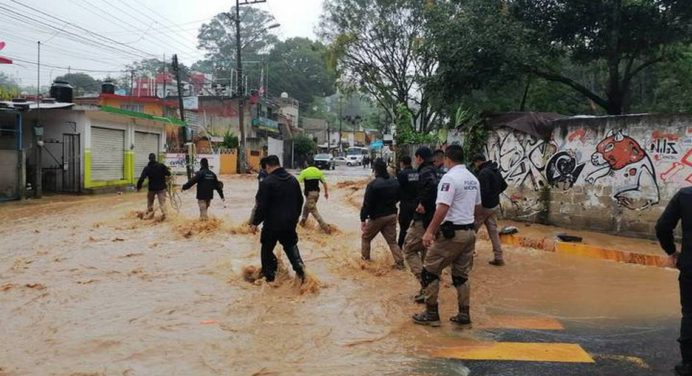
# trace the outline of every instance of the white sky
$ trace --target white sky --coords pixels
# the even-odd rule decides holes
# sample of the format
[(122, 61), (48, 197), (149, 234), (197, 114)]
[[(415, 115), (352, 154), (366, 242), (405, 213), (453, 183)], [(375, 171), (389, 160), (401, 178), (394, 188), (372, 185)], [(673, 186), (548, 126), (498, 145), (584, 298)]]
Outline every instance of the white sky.
[[(220, 12), (227, 11), (236, 3), (232, 0), (0, 0), (0, 41), (5, 41), (7, 45), (0, 55), (33, 62), (37, 61), (37, 41), (42, 40), (41, 63), (52, 67), (44, 66), (41, 70), (41, 85), (48, 85), (51, 79), (68, 72), (63, 67), (72, 67), (72, 73), (85, 69), (107, 71), (119, 71), (127, 64), (145, 57), (169, 58), (176, 52), (181, 62), (189, 66), (197, 60), (203, 58), (203, 52), (196, 49), (196, 38), (199, 27)], [(271, 12), (281, 26), (273, 31), (281, 39), (298, 36), (316, 38), (315, 32), (322, 9), (323, 0), (267, 0), (267, 3), (250, 5)], [(37, 85), (37, 65), (16, 60), (14, 65), (0, 65), (0, 71), (14, 77), (23, 85)], [(53, 18), (55, 17), (114, 40), (109, 46), (104, 44), (86, 45), (69, 39), (85, 36), (94, 39), (86, 32)], [(44, 26), (36, 26), (34, 22), (23, 19), (21, 15), (37, 19), (74, 35), (67, 35)], [(84, 72), (99, 78), (110, 74), (105, 72)], [(113, 48), (129, 51), (139, 56), (127, 55)], [(118, 43), (133, 47), (142, 52), (134, 51)], [(31, 6), (45, 15), (23, 6)], [(112, 77), (123, 73), (112, 72)]]

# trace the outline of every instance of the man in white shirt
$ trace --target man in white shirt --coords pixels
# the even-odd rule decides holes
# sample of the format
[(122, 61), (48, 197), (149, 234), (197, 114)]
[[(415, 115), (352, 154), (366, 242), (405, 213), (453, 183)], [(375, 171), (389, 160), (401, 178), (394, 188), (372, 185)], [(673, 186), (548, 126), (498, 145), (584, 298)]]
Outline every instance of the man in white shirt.
[(452, 145), (445, 151), (445, 164), (448, 170), (439, 183), (436, 203), (437, 207), (434, 216), (423, 237), (423, 242), (426, 247), (430, 247), (426, 255), (421, 276), (425, 298), (426, 310), (413, 316), (414, 322), (422, 325), (437, 326), (441, 325), (438, 308), (438, 300), (440, 276), (444, 268), (451, 265), (452, 280), (458, 295), (459, 313), (449, 320), (462, 327), (470, 327), (470, 284), (468, 280), (473, 264), (473, 254), (475, 249), (474, 214), (477, 206), (481, 205), (480, 185), (477, 179), (463, 164), (463, 149), (457, 145)]

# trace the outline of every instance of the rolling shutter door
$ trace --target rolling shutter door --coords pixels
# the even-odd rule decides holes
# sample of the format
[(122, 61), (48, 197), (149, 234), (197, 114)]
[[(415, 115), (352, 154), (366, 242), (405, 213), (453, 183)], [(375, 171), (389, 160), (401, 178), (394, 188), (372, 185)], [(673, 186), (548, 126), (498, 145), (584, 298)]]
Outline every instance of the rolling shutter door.
[(135, 176), (139, 178), (139, 176), (148, 163), (148, 155), (152, 153), (156, 154), (158, 159), (159, 149), (159, 140), (160, 136), (159, 134), (139, 132), (135, 132)]
[(103, 128), (91, 127), (91, 154), (92, 158), (91, 169), (92, 180), (97, 181), (103, 181), (120, 180), (124, 178), (124, 151), (125, 131)]

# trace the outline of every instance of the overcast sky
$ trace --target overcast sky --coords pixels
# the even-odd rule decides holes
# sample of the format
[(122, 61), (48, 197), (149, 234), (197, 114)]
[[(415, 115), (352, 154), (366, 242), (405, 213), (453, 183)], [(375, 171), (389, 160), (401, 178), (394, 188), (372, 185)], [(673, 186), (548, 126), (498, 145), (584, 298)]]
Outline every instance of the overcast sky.
[[(0, 0), (0, 41), (5, 41), (7, 45), (0, 55), (15, 58), (15, 65), (0, 65), (0, 71), (18, 79), (22, 85), (35, 85), (37, 81), (37, 41), (42, 41), (41, 63), (45, 65), (41, 70), (41, 85), (47, 85), (51, 78), (67, 73), (65, 67), (71, 67), (73, 72), (84, 70), (94, 70), (90, 74), (96, 77), (120, 75), (125, 64), (147, 57), (169, 57), (176, 52), (181, 61), (188, 65), (203, 57), (203, 51), (196, 50), (196, 38), (199, 27), (220, 12), (228, 11), (235, 1), (231, 0)], [(271, 12), (281, 26), (273, 31), (282, 39), (298, 36), (314, 38), (322, 7), (323, 0), (269, 0), (265, 3), (251, 6)], [(94, 39), (85, 30), (91, 31), (111, 39), (115, 42), (91, 45), (73, 41), (85, 36)], [(41, 21), (65, 32), (59, 32), (44, 25), (36, 25)], [(130, 56), (116, 50), (130, 51)], [(32, 17), (33, 21), (22, 17)]]

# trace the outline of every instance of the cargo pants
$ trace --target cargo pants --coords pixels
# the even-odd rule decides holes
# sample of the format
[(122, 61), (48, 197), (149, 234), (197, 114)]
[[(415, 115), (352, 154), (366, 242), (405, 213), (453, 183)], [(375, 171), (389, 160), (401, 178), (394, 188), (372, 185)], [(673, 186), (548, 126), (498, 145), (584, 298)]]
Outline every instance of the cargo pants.
[(166, 190), (161, 190), (159, 191), (148, 191), (147, 198), (147, 213), (154, 213), (154, 203), (155, 199), (158, 199), (159, 205), (163, 214), (166, 215), (166, 209), (165, 205), (166, 201)]
[(470, 286), (469, 275), (473, 267), (473, 255), (475, 248), (475, 232), (471, 230), (457, 230), (453, 239), (447, 239), (440, 235), (426, 254), (424, 264), (424, 269), (422, 273), (422, 278), (424, 289), (425, 301), (427, 305), (437, 305), (440, 285), (440, 276), (442, 272), (446, 267), (451, 266), (451, 270), (452, 280), (457, 292), (459, 307), (469, 307), (470, 301)]
[(422, 238), (426, 230), (423, 226), (423, 221), (412, 221), (407, 231), (404, 242), (403, 254), (412, 273), (420, 281), (421, 273), (423, 266), (423, 262), (426, 256), (426, 247), (423, 245)]
[(492, 244), (494, 256), (495, 260), (503, 260), (503, 252), (498, 230), (497, 225), (497, 213), (500, 207), (497, 207), (490, 209), (480, 206), (475, 213), (475, 231), (477, 232), (484, 225), (485, 225)]
[(306, 197), (302, 217), (302, 222), (306, 221), (311, 213), (312, 215), (318, 223), (322, 229), (327, 229), (328, 225), (323, 219), (320, 214), (317, 208), (317, 203), (319, 199), (320, 195), (320, 191), (310, 191)]
[(384, 238), (385, 238), (396, 264), (403, 264), (404, 258), (401, 250), (397, 242), (396, 235), (397, 217), (396, 213), (391, 215), (377, 218), (368, 221), (366, 225), (365, 230), (362, 235), (362, 245), (361, 252), (364, 259), (369, 260), (371, 255), (371, 242), (380, 232)]

